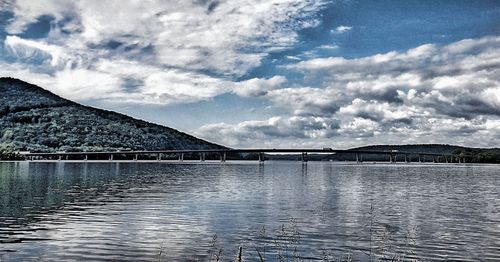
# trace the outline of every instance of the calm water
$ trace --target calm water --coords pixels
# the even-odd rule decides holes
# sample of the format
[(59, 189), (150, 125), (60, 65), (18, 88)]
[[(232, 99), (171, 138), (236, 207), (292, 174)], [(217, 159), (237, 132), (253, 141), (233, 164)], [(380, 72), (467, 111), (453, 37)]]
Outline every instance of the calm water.
[(223, 260), (234, 260), (237, 248), (242, 245), (246, 260), (256, 261), (258, 249), (269, 261), (275, 260), (277, 252), (288, 254), (283, 246), (288, 245), (287, 251), (297, 247), (298, 255), (306, 260), (320, 259), (326, 254), (338, 259), (350, 253), (355, 260), (368, 261), (370, 250), (373, 257), (386, 258), (393, 256), (423, 260), (500, 260), (500, 166), (369, 164), (310, 163), (304, 166), (299, 162), (268, 162), (263, 166), (255, 163), (199, 164), (132, 163), (26, 163), (0, 163), (0, 261), (36, 260), (138, 260), (165, 261), (194, 259), (206, 260), (222, 247)]

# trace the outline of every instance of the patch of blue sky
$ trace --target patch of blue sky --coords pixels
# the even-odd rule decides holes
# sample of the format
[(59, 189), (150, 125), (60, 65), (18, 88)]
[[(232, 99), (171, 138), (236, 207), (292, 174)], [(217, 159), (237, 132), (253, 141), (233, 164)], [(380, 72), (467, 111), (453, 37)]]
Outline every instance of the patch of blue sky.
[(8, 26), (10, 19), (14, 18), (13, 17), (13, 13), (9, 11), (1, 10), (0, 11), (0, 41), (2, 42), (4, 41), (6, 36), (7, 36), (6, 27)]
[(48, 35), (52, 27), (52, 25), (55, 21), (55, 18), (49, 15), (43, 15), (39, 17), (38, 17), (36, 22), (29, 24), (25, 30), (20, 34), (18, 34), (18, 36), (24, 39), (37, 39), (46, 38)]
[[(167, 106), (125, 106), (112, 105), (113, 109), (122, 113), (156, 123), (162, 124), (167, 123), (172, 127), (181, 129), (183, 131), (191, 131), (207, 123), (218, 123), (223, 122), (229, 124), (236, 124), (242, 121), (251, 120), (264, 120), (279, 114), (286, 114), (285, 110), (280, 108), (274, 107), (269, 101), (261, 99), (248, 97), (242, 97), (232, 94), (227, 93), (217, 96), (211, 100), (192, 103), (175, 104)], [(88, 104), (94, 106), (108, 108), (109, 106), (97, 101), (93, 102), (91, 100)]]
[[(452, 1), (439, 0), (435, 1), (420, 0), (400, 1), (383, 0), (381, 1), (335, 1), (322, 10), (317, 17), (322, 20), (318, 26), (304, 29), (298, 32), (299, 40), (297, 44), (288, 50), (273, 53), (264, 59), (261, 66), (252, 70), (242, 78), (267, 77), (278, 74), (286, 76), (290, 80), (301, 80), (294, 73), (284, 69), (280, 66), (318, 57), (333, 57), (358, 58), (393, 51), (404, 51), (425, 44), (446, 44), (469, 38), (477, 38), (489, 35), (500, 35), (500, 1), (493, 0), (471, 1), (462, 0)], [(344, 32), (338, 32), (338, 27), (348, 27)]]

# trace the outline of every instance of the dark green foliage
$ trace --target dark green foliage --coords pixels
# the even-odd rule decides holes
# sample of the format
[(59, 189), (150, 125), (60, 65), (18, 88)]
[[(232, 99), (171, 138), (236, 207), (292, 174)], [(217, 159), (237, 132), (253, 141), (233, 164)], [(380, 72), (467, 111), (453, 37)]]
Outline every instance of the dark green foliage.
[[(377, 145), (355, 148), (352, 150), (383, 151), (387, 151), (396, 150), (401, 152), (418, 153), (451, 154), (458, 156), (465, 157), (466, 162), (483, 163), (500, 163), (500, 149), (471, 148), (444, 144), (416, 144), (412, 145)], [(378, 161), (382, 160), (387, 161), (388, 156), (366, 155), (364, 159), (366, 161)], [(352, 160), (356, 158), (351, 154), (338, 154), (337, 157), (343, 157), (347, 160)], [(417, 155), (412, 156), (414, 161), (417, 161)], [(404, 156), (399, 156), (400, 161), (404, 159)], [(426, 160), (431, 161), (430, 157)]]
[[(350, 150), (371, 151), (389, 151), (396, 150), (400, 152), (410, 153), (408, 157), (414, 162), (418, 161), (418, 155), (415, 153), (425, 153), (449, 155), (453, 155), (464, 158), (466, 162), (481, 163), (500, 163), (500, 149), (494, 148), (490, 149), (480, 148), (470, 148), (451, 145), (437, 144), (416, 144), (412, 145), (375, 145), (353, 148)], [(307, 157), (309, 161), (356, 161), (356, 156), (352, 153), (322, 154), (310, 153)], [(297, 154), (281, 154), (279, 155), (266, 155), (266, 158), (273, 160), (290, 160), (301, 161), (301, 155)], [(377, 154), (362, 154), (362, 161), (389, 161), (389, 155), (385, 154), (381, 155)], [(404, 155), (397, 155), (397, 161), (404, 161)], [(422, 161), (433, 161), (432, 157), (428, 156), (426, 158), (422, 157)], [(248, 159), (255, 159), (258, 157), (254, 155)], [(454, 159), (454, 163), (459, 160)]]
[(473, 162), (484, 163), (499, 163), (500, 165), (500, 149), (498, 148), (487, 149), (469, 148), (461, 148), (457, 150), (452, 153), (462, 156), (471, 158)]
[(3, 149), (0, 149), (0, 160), (23, 160), (24, 158), (20, 155), (11, 151)]
[(170, 128), (146, 122), (117, 113), (84, 106), (59, 97), (41, 88), (16, 79), (8, 78), (0, 78), (0, 147), (11, 152), (18, 151), (44, 152), (67, 151), (97, 151), (122, 149), (143, 150), (190, 149), (215, 149), (223, 147), (194, 137)]

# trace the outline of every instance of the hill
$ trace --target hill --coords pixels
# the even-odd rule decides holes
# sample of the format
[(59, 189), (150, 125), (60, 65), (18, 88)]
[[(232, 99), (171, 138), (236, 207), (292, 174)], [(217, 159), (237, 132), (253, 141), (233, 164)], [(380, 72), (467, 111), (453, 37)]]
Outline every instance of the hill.
[(445, 154), (452, 154), (460, 156), (464, 156), (469, 157), (470, 161), (474, 162), (483, 163), (500, 163), (500, 148), (474, 148), (451, 145), (441, 144), (416, 144), (414, 145), (378, 145), (366, 146), (353, 149), (354, 150), (363, 150), (384, 151), (395, 150), (407, 152), (411, 153), (416, 152), (432, 153)]
[(43, 152), (66, 151), (98, 151), (123, 149), (142, 150), (183, 149), (212, 149), (223, 148), (221, 146), (202, 140), (174, 129), (140, 120), (121, 114), (82, 105), (60, 97), (40, 87), (12, 78), (0, 78), (0, 151), (20, 151)]

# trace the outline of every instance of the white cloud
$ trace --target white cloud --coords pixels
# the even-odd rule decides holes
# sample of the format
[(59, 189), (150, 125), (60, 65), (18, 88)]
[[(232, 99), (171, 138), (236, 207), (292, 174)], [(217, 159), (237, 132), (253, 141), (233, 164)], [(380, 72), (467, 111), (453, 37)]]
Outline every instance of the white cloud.
[[(47, 78), (53, 78), (48, 83), (56, 83), (54, 90), (63, 90), (62, 86), (78, 89), (80, 85), (87, 86), (86, 81), (78, 76), (73, 79), (62, 77), (71, 74), (80, 75), (84, 72), (92, 72), (100, 80), (105, 74), (110, 83), (126, 85), (131, 78), (145, 85), (135, 90), (128, 90), (125, 86), (113, 87), (117, 94), (96, 91), (91, 93), (105, 95), (99, 99), (127, 101), (170, 104), (206, 100), (225, 92), (233, 92), (243, 95), (249, 95), (253, 92), (260, 92), (283, 80), (278, 77), (269, 79), (270, 85), (259, 80), (236, 83), (232, 80), (244, 75), (250, 70), (260, 65), (262, 59), (271, 52), (291, 47), (297, 40), (297, 30), (319, 25), (312, 15), (324, 6), (322, 1), (271, 0), (239, 1), (101, 1), (94, 0), (78, 1), (53, 0), (35, 3), (31, 1), (19, 0), (4, 6), (15, 14), (7, 27), (8, 33), (15, 34), (23, 32), (42, 15), (53, 17), (51, 30), (46, 38), (34, 40), (23, 39), (18, 36), (8, 36), (4, 44), (4, 53), (15, 59), (16, 66), (30, 71), (23, 80), (38, 83), (47, 83)], [(94, 99), (93, 95), (75, 96), (79, 91), (64, 90), (63, 94), (74, 100)], [(119, 65), (105, 67), (103, 63)], [(59, 84), (70, 79), (71, 83)], [(141, 75), (137, 69), (144, 69)]]
[(337, 27), (333, 30), (330, 31), (333, 33), (338, 34), (342, 34), (347, 32), (353, 28), (349, 26), (347, 26), (342, 25)]
[(298, 88), (287, 88), (272, 90), (267, 93), (267, 98), (276, 104), (289, 109), (292, 110), (295, 115), (307, 115), (330, 116), (338, 110), (338, 106), (336, 101), (341, 99), (341, 93), (331, 89), (329, 90), (320, 88), (304, 87)]
[(319, 58), (303, 61), (287, 68), (302, 72), (306, 75), (305, 79), (320, 79), (324, 87), (324, 93), (344, 92), (343, 99), (350, 97), (349, 102), (356, 98), (371, 99), (393, 103), (409, 103), (421, 107), (429, 107), (437, 113), (444, 114), (449, 116), (470, 117), (480, 114), (500, 115), (500, 109), (494, 96), (484, 95), (497, 92), (500, 85), (500, 58), (495, 54), (500, 52), (500, 37), (487, 37), (476, 40), (464, 40), (446, 46), (424, 45), (401, 53), (393, 52), (355, 59), (348, 59), (336, 57), (328, 58)]
[(286, 78), (282, 76), (275, 76), (271, 78), (265, 79), (255, 78), (240, 82), (236, 83), (234, 89), (234, 93), (240, 96), (247, 97), (255, 97), (267, 95), (270, 91), (281, 88), (286, 82)]
[(42, 1), (20, 0), (12, 1), (12, 3), (5, 6), (5, 10), (11, 9), (14, 14), (14, 18), (7, 27), (7, 32), (11, 34), (15, 34), (23, 32), (29, 24), (36, 22), (38, 17), (45, 15), (49, 15), (54, 17), (57, 19), (61, 19), (69, 12), (74, 9), (74, 3), (71, 1), (58, 0), (50, 1)]
[(6, 54), (14, 57), (22, 61), (34, 62), (38, 62), (42, 64), (47, 63), (46, 65), (58, 69), (62, 69), (80, 64), (81, 64), (82, 58), (77, 56), (71, 56), (70, 51), (65, 48), (65, 47), (49, 44), (43, 41), (26, 40), (16, 36), (7, 36), (4, 42), (4, 46)]
[[(287, 118), (298, 117), (312, 118), (319, 117), (324, 121), (334, 121), (340, 125), (333, 136), (304, 140), (297, 138), (293, 142), (322, 147), (330, 143), (340, 143), (345, 147), (356, 144), (389, 143), (401, 144), (408, 143), (448, 143), (475, 146), (492, 146), (491, 141), (499, 141), (498, 124), (500, 120), (500, 59), (497, 54), (500, 53), (500, 37), (485, 37), (480, 39), (469, 39), (442, 46), (429, 44), (423, 45), (404, 52), (392, 52), (354, 59), (335, 57), (310, 59), (285, 67), (303, 73), (305, 84), (315, 83), (314, 87), (285, 87), (268, 91), (264, 96), (277, 106), (287, 110), (288, 114)], [(244, 133), (256, 131), (241, 128), (237, 125), (225, 125), (225, 136), (239, 137), (242, 145), (251, 144)], [(290, 143), (290, 139), (284, 138), (268, 133), (266, 138), (276, 145)], [(287, 127), (300, 129), (288, 132), (300, 134), (302, 126)]]
[[(243, 145), (249, 147), (255, 147), (255, 141), (265, 141), (269, 146), (284, 140), (295, 140), (322, 139), (334, 136), (338, 127), (337, 121), (330, 119), (319, 117), (304, 117), (294, 116), (292, 117), (273, 117), (269, 119), (260, 121), (245, 121), (235, 125), (226, 124), (224, 123), (210, 124), (200, 127), (196, 134), (201, 137), (214, 141), (218, 141), (226, 145), (233, 146), (239, 146)], [(286, 145), (280, 144), (281, 148)]]
[(322, 45), (318, 47), (319, 49), (328, 50), (334, 50), (339, 48), (339, 46), (337, 45)]

